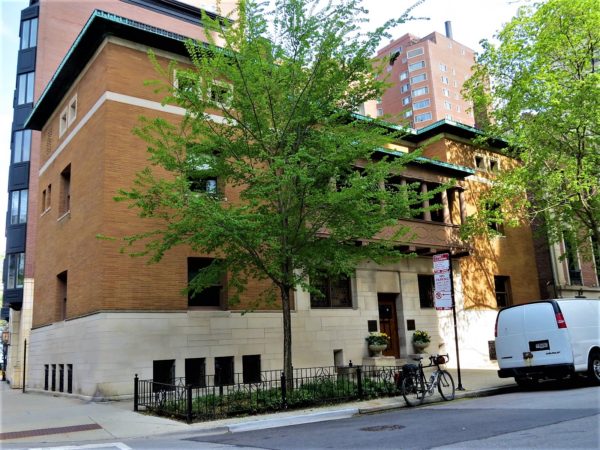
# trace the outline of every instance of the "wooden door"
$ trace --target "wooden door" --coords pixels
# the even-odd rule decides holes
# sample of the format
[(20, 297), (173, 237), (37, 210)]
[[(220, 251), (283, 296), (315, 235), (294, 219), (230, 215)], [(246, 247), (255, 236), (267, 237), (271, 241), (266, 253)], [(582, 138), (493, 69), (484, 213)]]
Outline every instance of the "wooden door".
[(387, 349), (383, 352), (383, 355), (388, 356), (400, 357), (397, 319), (396, 310), (396, 302), (397, 294), (378, 293), (379, 317), (379, 326), (380, 332), (386, 333), (390, 338), (390, 344)]

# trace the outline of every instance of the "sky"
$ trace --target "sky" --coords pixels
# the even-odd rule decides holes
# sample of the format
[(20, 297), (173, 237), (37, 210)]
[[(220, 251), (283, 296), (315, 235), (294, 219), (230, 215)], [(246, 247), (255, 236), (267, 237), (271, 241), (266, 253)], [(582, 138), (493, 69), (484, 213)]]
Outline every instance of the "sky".
[[(513, 17), (519, 6), (526, 4), (529, 0), (427, 0), (413, 11), (413, 16), (426, 17), (430, 20), (411, 21), (392, 30), (394, 39), (406, 33), (410, 33), (421, 37), (435, 31), (445, 34), (445, 21), (452, 21), (453, 39), (477, 51), (481, 50), (479, 43), (482, 38), (491, 39), (501, 27)], [(29, 5), (29, 0), (0, 0), (0, 180), (0, 230), (5, 230), (5, 223), (8, 197), (7, 193), (8, 171), (10, 160), (10, 131), (12, 120), (12, 104), (16, 78), (16, 60), (19, 41), (19, 31), (20, 11)], [(369, 31), (395, 15), (399, 16), (415, 1), (397, 0), (364, 0), (363, 4), (369, 11), (369, 22), (365, 27)], [(182, 0), (197, 6), (208, 4), (211, 0)], [(4, 252), (5, 246), (3, 238), (0, 238), (0, 255)], [(92, 0), (49, 0), (53, 1), (94, 1)], [(383, 47), (389, 42), (382, 42)]]

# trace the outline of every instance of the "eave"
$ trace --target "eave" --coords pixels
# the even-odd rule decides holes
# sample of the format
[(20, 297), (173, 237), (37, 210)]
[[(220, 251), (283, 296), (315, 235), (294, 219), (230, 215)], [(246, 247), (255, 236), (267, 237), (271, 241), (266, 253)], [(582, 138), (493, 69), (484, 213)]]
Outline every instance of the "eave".
[(51, 115), (56, 109), (81, 72), (81, 68), (87, 64), (103, 41), (110, 36), (114, 36), (135, 42), (139, 42), (153, 48), (184, 56), (188, 55), (185, 43), (189, 37), (178, 34), (100, 10), (95, 10), (86, 23), (47, 85), (26, 122), (24, 127), (35, 130), (41, 130)]

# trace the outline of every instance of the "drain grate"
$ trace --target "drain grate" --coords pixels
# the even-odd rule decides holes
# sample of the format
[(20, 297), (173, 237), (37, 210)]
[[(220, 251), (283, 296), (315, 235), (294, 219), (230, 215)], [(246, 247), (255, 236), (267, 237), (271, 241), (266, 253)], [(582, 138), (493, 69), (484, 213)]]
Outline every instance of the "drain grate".
[(405, 426), (399, 425), (380, 425), (378, 426), (374, 426), (362, 428), (360, 429), (361, 431), (376, 432), (384, 431), (399, 430), (405, 428)]

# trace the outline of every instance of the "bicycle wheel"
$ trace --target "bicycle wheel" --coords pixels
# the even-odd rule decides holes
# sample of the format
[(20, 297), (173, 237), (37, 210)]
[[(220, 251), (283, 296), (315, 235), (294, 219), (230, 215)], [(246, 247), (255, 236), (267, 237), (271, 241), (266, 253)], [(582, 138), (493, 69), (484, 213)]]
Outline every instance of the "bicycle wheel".
[(411, 376), (403, 379), (402, 384), (402, 394), (408, 406), (416, 406), (422, 404), (424, 400), (425, 394), (424, 390), (420, 381), (417, 377)]
[(450, 373), (442, 369), (439, 374), (438, 381), (438, 390), (441, 396), (445, 401), (449, 401), (454, 399), (455, 395), (455, 388), (454, 381)]

